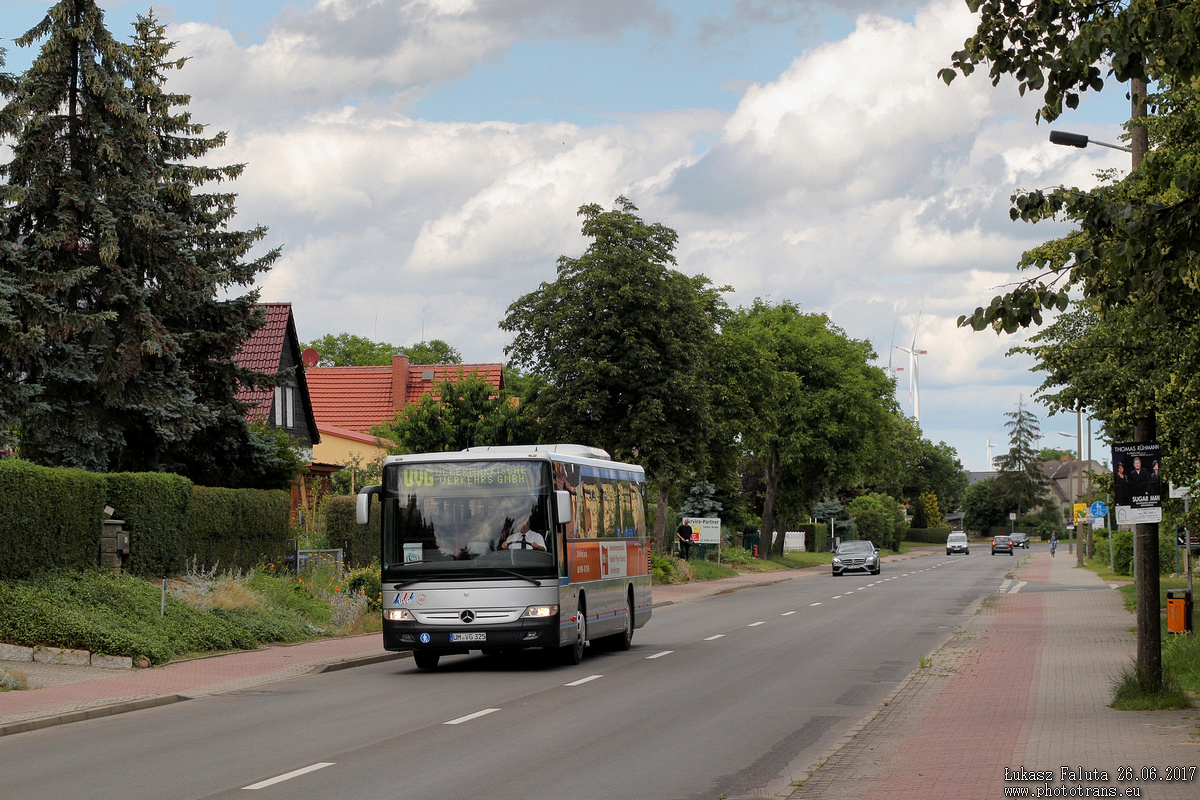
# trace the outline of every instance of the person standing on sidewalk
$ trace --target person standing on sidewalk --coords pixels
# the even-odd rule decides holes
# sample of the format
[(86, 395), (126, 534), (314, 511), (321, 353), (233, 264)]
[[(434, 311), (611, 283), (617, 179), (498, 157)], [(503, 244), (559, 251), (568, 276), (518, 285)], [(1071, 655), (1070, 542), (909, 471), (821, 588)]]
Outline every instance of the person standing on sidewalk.
[(690, 553), (692, 530), (690, 526), (681, 523), (676, 532), (680, 551), (680, 557), (685, 561), (689, 559)]
[(1053, 558), (1057, 549), (1058, 538), (1056, 532), (1052, 532), (1050, 539), (1050, 551)]

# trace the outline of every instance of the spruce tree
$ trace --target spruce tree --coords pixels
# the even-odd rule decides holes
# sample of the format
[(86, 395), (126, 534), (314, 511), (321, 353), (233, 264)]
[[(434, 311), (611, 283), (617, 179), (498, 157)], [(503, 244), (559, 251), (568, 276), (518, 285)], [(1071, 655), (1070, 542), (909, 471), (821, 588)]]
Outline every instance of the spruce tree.
[(16, 43), (25, 48), (41, 41), (40, 53), (29, 70), (0, 86), (8, 102), (0, 114), (0, 136), (13, 139), (13, 159), (0, 167), (4, 200), (0, 213), (0, 300), (12, 308), (8, 318), (0, 304), (0, 374), (13, 377), (20, 388), (0, 396), (0, 421), (19, 430), (20, 455), (43, 464), (73, 466), (102, 471), (173, 469), (187, 474), (200, 449), (208, 471), (220, 475), (222, 462), (244, 461), (250, 439), (235, 395), (239, 386), (266, 380), (233, 365), (232, 356), (263, 319), (255, 310), (256, 292), (246, 288), (279, 255), (275, 249), (253, 260), (246, 256), (266, 230), (229, 231), (236, 195), (199, 190), (238, 177), (243, 166), (207, 167), (191, 163), (225, 143), (224, 134), (208, 137), (184, 109), (190, 98), (163, 91), (167, 71), (183, 67), (153, 16), (139, 17), (131, 42), (119, 43), (109, 34), (94, 0), (63, 0)]
[(1028, 513), (1045, 501), (1048, 493), (1047, 479), (1041, 470), (1038, 447), (1040, 427), (1035, 416), (1023, 407), (1023, 403), (1019, 400), (1017, 410), (1004, 415), (1009, 419), (1005, 424), (1010, 436), (1010, 449), (1006, 454), (996, 457), (995, 464), (999, 472), (996, 485), (997, 499), (1018, 514)]

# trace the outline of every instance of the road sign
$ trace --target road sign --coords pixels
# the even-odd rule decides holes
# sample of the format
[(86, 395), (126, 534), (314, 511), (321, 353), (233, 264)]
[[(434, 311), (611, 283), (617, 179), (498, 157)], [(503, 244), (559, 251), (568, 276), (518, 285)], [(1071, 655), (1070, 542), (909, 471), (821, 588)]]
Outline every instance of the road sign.
[(1090, 508), (1090, 513), (1092, 517), (1102, 518), (1106, 516), (1108, 510), (1106, 504), (1102, 501), (1095, 501)]
[(1086, 504), (1080, 503), (1075, 503), (1073, 507), (1074, 511), (1074, 519), (1076, 524), (1081, 524), (1087, 521), (1088, 514), (1087, 512), (1088, 508)]

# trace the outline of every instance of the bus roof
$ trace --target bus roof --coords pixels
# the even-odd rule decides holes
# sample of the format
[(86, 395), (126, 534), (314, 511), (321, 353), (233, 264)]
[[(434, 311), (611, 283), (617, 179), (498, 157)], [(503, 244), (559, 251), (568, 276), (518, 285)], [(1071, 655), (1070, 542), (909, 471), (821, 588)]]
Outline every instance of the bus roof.
[(531, 452), (540, 452), (574, 456), (602, 460), (611, 460), (610, 454), (605, 450), (584, 445), (568, 444), (540, 444), (534, 445), (480, 446), (468, 448), (463, 451), (468, 453), (483, 452), (498, 455), (525, 455)]
[(613, 461), (608, 453), (604, 450), (583, 445), (561, 444), (542, 444), (537, 445), (481, 446), (458, 451), (387, 456), (384, 463), (427, 462), (448, 462), (469, 460), (473, 458), (484, 460), (499, 460), (525, 458), (534, 458), (545, 461), (558, 461), (585, 464), (591, 463), (600, 468), (627, 469), (645, 475), (642, 466)]

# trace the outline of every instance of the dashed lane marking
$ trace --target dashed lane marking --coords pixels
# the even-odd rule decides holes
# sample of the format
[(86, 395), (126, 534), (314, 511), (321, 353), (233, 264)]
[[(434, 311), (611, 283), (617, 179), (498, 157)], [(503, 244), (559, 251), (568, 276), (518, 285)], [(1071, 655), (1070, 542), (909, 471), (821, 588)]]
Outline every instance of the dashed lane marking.
[(451, 725), (458, 725), (487, 715), (498, 711), (501, 709), (493, 708), (489, 708), (465, 716), (448, 721), (442, 724)]
[(305, 767), (244, 787), (243, 790), (256, 790), (268, 787), (333, 765), (334, 762), (319, 762)]

